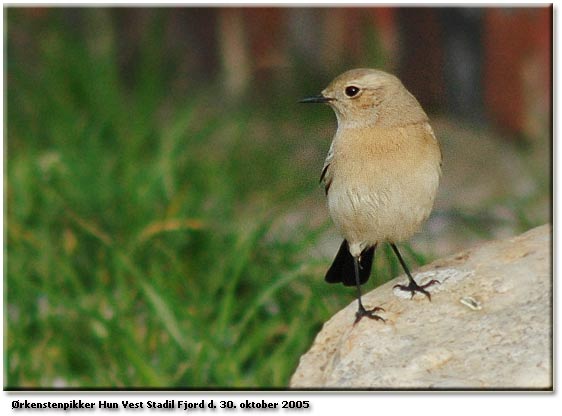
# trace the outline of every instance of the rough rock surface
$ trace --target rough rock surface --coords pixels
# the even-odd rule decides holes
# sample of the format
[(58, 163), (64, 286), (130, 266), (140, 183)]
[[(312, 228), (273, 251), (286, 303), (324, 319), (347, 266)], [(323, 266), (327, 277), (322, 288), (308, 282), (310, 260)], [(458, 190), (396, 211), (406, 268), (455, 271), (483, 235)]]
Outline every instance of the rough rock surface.
[(408, 294), (392, 287), (407, 280), (404, 274), (363, 296), (365, 307), (382, 306), (386, 311), (379, 314), (386, 319), (386, 323), (365, 318), (353, 326), (357, 305), (355, 301), (339, 312), (326, 323), (308, 352), (302, 356), (290, 384), (291, 388), (412, 389), (552, 389), (552, 304), (551, 226), (543, 225), (514, 238), (491, 242), (434, 262), (412, 274), (419, 284), (435, 278), (442, 283), (431, 287), (432, 301), (417, 293), (411, 301)]

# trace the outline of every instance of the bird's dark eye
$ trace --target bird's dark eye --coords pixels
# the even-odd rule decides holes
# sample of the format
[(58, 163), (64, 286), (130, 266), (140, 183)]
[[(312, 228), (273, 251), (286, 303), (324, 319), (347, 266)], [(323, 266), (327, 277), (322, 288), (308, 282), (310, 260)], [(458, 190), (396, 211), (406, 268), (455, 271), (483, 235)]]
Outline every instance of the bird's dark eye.
[(353, 97), (358, 94), (358, 93), (360, 90), (361, 89), (355, 86), (347, 86), (345, 90), (345, 94), (349, 97)]

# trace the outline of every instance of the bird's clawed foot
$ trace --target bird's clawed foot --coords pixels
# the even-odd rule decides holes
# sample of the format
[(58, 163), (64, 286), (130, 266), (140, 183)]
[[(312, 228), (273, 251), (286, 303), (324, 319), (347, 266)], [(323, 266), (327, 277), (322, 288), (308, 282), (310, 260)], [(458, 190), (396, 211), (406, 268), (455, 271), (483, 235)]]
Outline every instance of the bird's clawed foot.
[(356, 313), (356, 318), (354, 324), (354, 325), (358, 323), (363, 317), (368, 317), (368, 318), (385, 322), (387, 321), (383, 318), (377, 315), (376, 312), (381, 311), (385, 312), (384, 311), (384, 309), (380, 307), (376, 307), (370, 310), (366, 310), (360, 303), (358, 311)]
[(413, 298), (416, 292), (423, 293), (431, 302), (431, 295), (428, 291), (424, 290), (434, 284), (440, 284), (440, 282), (434, 279), (423, 285), (419, 285), (412, 279), (408, 285), (404, 285), (398, 284), (394, 285), (393, 288), (398, 288), (403, 291), (411, 292), (411, 298)]

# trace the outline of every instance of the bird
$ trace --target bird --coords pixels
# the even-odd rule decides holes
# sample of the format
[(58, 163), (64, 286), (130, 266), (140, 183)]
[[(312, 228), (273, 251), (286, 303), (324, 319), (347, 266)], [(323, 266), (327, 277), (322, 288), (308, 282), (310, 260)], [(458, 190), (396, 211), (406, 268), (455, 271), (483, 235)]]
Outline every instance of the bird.
[(393, 287), (411, 293), (411, 299), (417, 293), (424, 294), (431, 302), (431, 295), (426, 289), (440, 281), (432, 280), (422, 286), (415, 282), (396, 244), (405, 241), (414, 235), (431, 213), (441, 177), (442, 163), (442, 152), (428, 117), (417, 100), (395, 75), (377, 69), (360, 68), (347, 71), (335, 78), (320, 94), (302, 99), (300, 103), (321, 103), (329, 105), (334, 111), (337, 119), (337, 128), (321, 172), (320, 181), (324, 187), (329, 213), (337, 229), (344, 239), (331, 266), (324, 277), (327, 282), (356, 287), (358, 307), (354, 325), (364, 317), (385, 322), (378, 313), (385, 310), (379, 306), (367, 311), (361, 300), (361, 285), (368, 281), (377, 247), (384, 243), (389, 244), (408, 277), (408, 285), (397, 284)]

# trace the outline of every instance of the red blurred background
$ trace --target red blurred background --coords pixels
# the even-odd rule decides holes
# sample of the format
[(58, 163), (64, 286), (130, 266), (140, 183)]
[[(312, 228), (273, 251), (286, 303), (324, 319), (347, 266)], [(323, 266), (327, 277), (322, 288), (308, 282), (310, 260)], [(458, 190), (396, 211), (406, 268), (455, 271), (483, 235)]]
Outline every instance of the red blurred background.
[[(489, 122), (515, 139), (535, 136), (550, 128), (552, 116), (552, 6), (542, 7), (479, 8), (473, 7), (415, 8), (405, 7), (317, 8), (262, 7), (258, 8), (117, 8), (111, 9), (113, 25), (120, 38), (120, 60), (125, 67), (129, 64), (152, 16), (158, 12), (162, 22), (165, 42), (162, 47), (170, 50), (170, 55), (179, 56), (179, 68), (184, 78), (179, 86), (214, 80), (223, 81), (226, 94), (237, 97), (258, 85), (278, 81), (285, 83), (302, 75), (302, 68), (306, 68), (309, 77), (314, 76), (327, 82), (339, 71), (359, 66), (377, 67), (397, 73), (406, 85), (428, 110), (471, 120)], [(84, 21), (84, 9), (68, 8), (25, 8), (19, 10), (20, 16), (31, 24), (46, 24), (53, 15), (64, 14), (68, 24), (79, 27)], [(25, 44), (25, 34), (23, 29), (19, 34)]]

